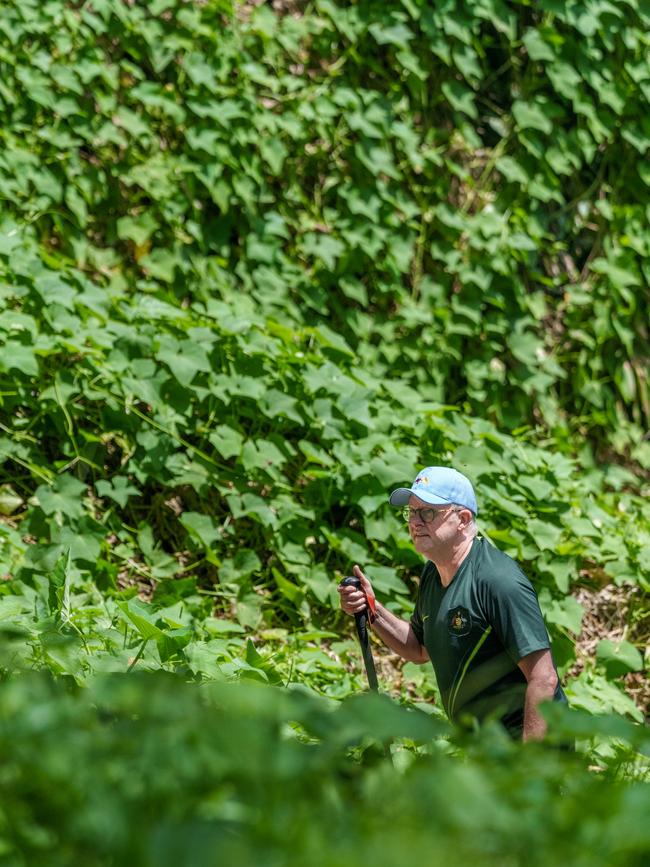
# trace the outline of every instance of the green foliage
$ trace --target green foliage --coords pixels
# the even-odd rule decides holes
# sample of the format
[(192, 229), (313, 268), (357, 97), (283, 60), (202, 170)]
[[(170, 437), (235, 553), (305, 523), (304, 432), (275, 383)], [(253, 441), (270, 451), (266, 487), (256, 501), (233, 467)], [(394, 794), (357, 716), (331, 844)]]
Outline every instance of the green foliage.
[[(648, 742), (641, 709), (624, 690), (626, 679), (643, 677), (642, 647), (650, 577), (648, 326), (648, 8), (641, 2), (526, 3), (515, 0), (272, 3), (11, 0), (3, 5), (0, 39), (0, 659), (1, 864), (320, 864), (398, 863), (405, 857), (448, 864), (637, 867), (648, 863)], [(395, 681), (420, 710), (400, 708), (384, 697), (348, 698), (364, 686), (356, 641), (337, 609), (336, 581), (357, 561), (367, 570), (382, 601), (399, 614), (409, 613), (420, 561), (386, 495), (427, 463), (453, 464), (472, 478), (480, 501), (480, 531), (523, 563), (537, 588), (574, 713), (548, 707), (552, 743), (578, 738), (578, 754), (533, 744), (522, 747), (487, 727), (478, 738), (450, 732), (441, 714), (431, 669), (406, 664)], [(621, 641), (603, 638), (579, 677), (571, 677), (584, 610), (571, 591), (611, 583), (635, 592), (639, 602)]]
[[(137, 308), (146, 319), (152, 295), (173, 305), (243, 291), (300, 327), (306, 314), (321, 326), (326, 320), (378, 375), (397, 374), (443, 403), (460, 403), (505, 427), (543, 422), (564, 437), (569, 430), (600, 432), (648, 464), (648, 449), (638, 443), (650, 420), (646, 318), (648, 242), (645, 211), (650, 177), (645, 163), (650, 134), (646, 128), (648, 13), (643, 4), (624, 1), (568, 6), (446, 0), (432, 9), (422, 2), (344, 5), (322, 0), (292, 14), (212, 3), (191, 7), (180, 1), (142, 6), (109, 0), (72, 9), (56, 2), (9, 3), (5, 9), (0, 97), (4, 114), (0, 193), (14, 215), (32, 224), (51, 262), (65, 256), (110, 286), (109, 297), (134, 286), (150, 300)], [(206, 365), (210, 349), (194, 338), (169, 334), (152, 356), (185, 388)], [(49, 347), (33, 345), (24, 319), (2, 354), (2, 368), (36, 376)], [(62, 328), (77, 291), (53, 277), (34, 287)], [(9, 255), (20, 242), (7, 229), (1, 247)], [(435, 352), (436, 365), (421, 363)]]
[(515, 867), (566, 863), (596, 867), (642, 867), (650, 852), (647, 818), (650, 790), (642, 781), (642, 765), (634, 773), (638, 781), (622, 784), (620, 772), (630, 761), (633, 747), (648, 755), (648, 734), (618, 719), (598, 721), (577, 714), (555, 725), (559, 736), (577, 734), (583, 739), (608, 737), (616, 746), (599, 758), (600, 775), (589, 771), (581, 757), (549, 747), (523, 747), (490, 730), (480, 739), (450, 740), (445, 725), (418, 711), (401, 709), (385, 697), (369, 695), (334, 704), (306, 693), (242, 684), (195, 689), (174, 678), (133, 675), (99, 679), (89, 689), (78, 691), (34, 674), (4, 683), (0, 730), (3, 794), (0, 859), (7, 864), (170, 865), (215, 864), (357, 865), (360, 853), (377, 865), (392, 865), (407, 851), (415, 858), (433, 857), (440, 864), (457, 858), (486, 867), (507, 862)]
[[(297, 676), (339, 696), (356, 683), (320, 646), (341, 623), (333, 612), (335, 580), (357, 561), (366, 567), (382, 599), (400, 613), (408, 610), (419, 562), (385, 495), (426, 463), (451, 462), (476, 482), (484, 533), (523, 562), (540, 591), (562, 672), (570, 670), (581, 611), (567, 593), (584, 575), (649, 590), (649, 509), (640, 480), (650, 461), (641, 433), (648, 426), (645, 199), (647, 9), (642, 4), (530, 5), (515, 2), (342, 4), (321, 0), (293, 14), (220, 2), (127, 4), (112, 0), (70, 6), (56, 0), (6, 4), (0, 40), (0, 98), (4, 116), (0, 162), (0, 331), (0, 518), (0, 610), (14, 642), (4, 668), (41, 665), (83, 683), (94, 671), (163, 667), (204, 679), (244, 676), (287, 682)], [(572, 691), (577, 704), (634, 709), (615, 685), (620, 674), (604, 654)], [(600, 702), (593, 683), (603, 676), (613, 692)]]

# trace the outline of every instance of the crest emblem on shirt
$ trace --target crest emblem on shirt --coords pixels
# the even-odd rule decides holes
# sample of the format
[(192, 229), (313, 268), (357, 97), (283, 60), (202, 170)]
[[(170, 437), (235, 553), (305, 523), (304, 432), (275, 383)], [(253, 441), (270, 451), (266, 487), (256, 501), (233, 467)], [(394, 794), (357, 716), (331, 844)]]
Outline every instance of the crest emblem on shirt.
[(472, 622), (470, 613), (465, 607), (459, 606), (449, 611), (447, 618), (447, 623), (450, 634), (458, 636), (466, 636), (471, 630)]

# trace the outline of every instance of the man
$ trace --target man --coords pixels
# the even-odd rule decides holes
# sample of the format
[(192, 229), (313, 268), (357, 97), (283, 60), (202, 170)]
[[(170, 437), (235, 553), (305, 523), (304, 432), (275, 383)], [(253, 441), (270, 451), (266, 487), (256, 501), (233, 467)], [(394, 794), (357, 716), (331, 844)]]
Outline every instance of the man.
[[(408, 661), (421, 664), (431, 660), (447, 715), (452, 721), (465, 722), (498, 718), (513, 738), (540, 739), (545, 735), (545, 723), (538, 709), (539, 702), (551, 699), (566, 702), (552, 658), (549, 640), (534, 589), (515, 561), (477, 535), (475, 519), (478, 509), (472, 485), (464, 475), (449, 467), (427, 467), (421, 471), (410, 488), (399, 488), (390, 494), (390, 505), (401, 506), (416, 550), (428, 560), (422, 573), (415, 610), (409, 622), (402, 620), (377, 602), (372, 627), (386, 645)], [(339, 586), (342, 610), (351, 615), (364, 610), (373, 594), (371, 584), (356, 564), (353, 572), (361, 580), (362, 590)]]

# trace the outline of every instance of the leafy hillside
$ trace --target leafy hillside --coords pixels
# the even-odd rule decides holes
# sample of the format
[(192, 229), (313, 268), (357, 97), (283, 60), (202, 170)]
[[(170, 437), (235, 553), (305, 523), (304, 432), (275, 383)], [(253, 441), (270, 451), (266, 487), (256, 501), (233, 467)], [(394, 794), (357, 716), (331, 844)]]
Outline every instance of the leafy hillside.
[(524, 563), (538, 588), (563, 672), (572, 670), (583, 611), (571, 588), (628, 587), (632, 604), (623, 642), (602, 644), (573, 689), (578, 703), (640, 712), (604, 679), (640, 669), (647, 626), (649, 511), (644, 495), (650, 450), (642, 435), (648, 420), (645, 246), (646, 169), (647, 13), (643, 4), (525, 5), (494, 2), (455, 4), (256, 5), (196, 4), (159, 0), (146, 6), (101, 0), (90, 5), (9, 3), (2, 20), (0, 193), (5, 203), (0, 231), (2, 457), (2, 619), (22, 624), (17, 659), (81, 678), (100, 668), (189, 667), (198, 677), (268, 665), (241, 635), (265, 630), (261, 650), (272, 648), (283, 676), (295, 676), (284, 638), (304, 634), (304, 666), (321, 688), (338, 689), (343, 672), (318, 646), (340, 631), (333, 586), (354, 560), (365, 564), (381, 596), (397, 610), (408, 611), (419, 562), (385, 495), (426, 462), (451, 462), (474, 479), (481, 504), (481, 530)]
[[(648, 386), (649, 7), (643, 0), (402, 2), (121, 0), (7, 0), (0, 16), (0, 636), (2, 805), (0, 809), (0, 864), (269, 864), (352, 865), (363, 855), (381, 866), (410, 855), (484, 865), (642, 867), (650, 851), (648, 832), (647, 646), (650, 633), (650, 396)], [(428, 463), (452, 464), (472, 478), (480, 505), (480, 532), (521, 562), (537, 588), (574, 713), (551, 707), (551, 745), (515, 745), (490, 728), (473, 738), (451, 730), (442, 718), (432, 673), (376, 649), (382, 689), (408, 707), (378, 696), (349, 697), (365, 686), (350, 621), (339, 613), (335, 585), (356, 561), (364, 565), (382, 602), (408, 616), (422, 564), (386, 494)], [(577, 737), (577, 754), (553, 748)]]

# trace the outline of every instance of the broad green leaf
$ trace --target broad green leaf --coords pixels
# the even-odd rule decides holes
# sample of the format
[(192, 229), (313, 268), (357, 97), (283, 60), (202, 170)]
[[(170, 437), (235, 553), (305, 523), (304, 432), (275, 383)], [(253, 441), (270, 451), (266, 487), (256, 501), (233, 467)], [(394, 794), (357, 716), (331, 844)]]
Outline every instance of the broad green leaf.
[(508, 181), (521, 184), (525, 184), (529, 179), (529, 175), (517, 161), (511, 157), (507, 156), (501, 156), (496, 163), (496, 167)]
[(591, 713), (600, 714), (612, 712), (631, 717), (638, 722), (643, 722), (643, 715), (631, 698), (603, 677), (593, 675), (573, 682), (568, 686), (567, 693), (571, 705), (579, 708), (583, 708)]
[(319, 464), (323, 466), (330, 466), (333, 464), (333, 460), (327, 452), (319, 446), (312, 442), (301, 440), (298, 444), (300, 450), (304, 455), (306, 459), (310, 462)]
[(121, 476), (116, 476), (109, 480), (99, 480), (95, 486), (99, 496), (111, 498), (123, 508), (126, 506), (130, 496), (137, 496), (141, 493), (134, 485), (130, 484), (128, 478)]
[(159, 226), (158, 222), (150, 211), (145, 211), (137, 216), (129, 216), (120, 218), (116, 224), (118, 237), (122, 239), (132, 240), (137, 247), (142, 247), (149, 239)]
[(180, 521), (190, 534), (196, 538), (204, 547), (208, 549), (215, 545), (220, 540), (220, 533), (213, 519), (207, 515), (202, 514), (195, 512), (184, 512), (180, 517)]
[(551, 61), (555, 59), (555, 53), (551, 47), (544, 39), (540, 31), (530, 28), (525, 33), (522, 40), (525, 46), (531, 60), (538, 61), (549, 60)]
[(209, 373), (212, 369), (206, 351), (201, 345), (188, 340), (178, 341), (168, 335), (161, 339), (157, 354), (157, 358), (168, 366), (170, 371), (182, 386), (189, 386), (198, 372)]
[(270, 388), (265, 394), (260, 401), (260, 407), (265, 414), (272, 418), (279, 416), (284, 416), (297, 422), (302, 424), (303, 419), (298, 409), (299, 405), (299, 401), (294, 397), (288, 394), (281, 392), (274, 388)]
[(628, 641), (612, 641), (608, 639), (602, 639), (597, 643), (596, 654), (597, 660), (605, 665), (609, 677), (621, 676), (631, 671), (641, 671), (644, 667), (643, 657), (637, 648)]
[(553, 126), (551, 119), (542, 104), (517, 100), (512, 104), (512, 111), (515, 121), (520, 129), (535, 129), (547, 134), (551, 133)]
[(179, 264), (179, 260), (176, 254), (161, 248), (156, 248), (139, 260), (139, 264), (154, 278), (167, 282), (173, 282), (176, 270)]
[(572, 66), (565, 62), (557, 60), (547, 68), (547, 73), (556, 91), (563, 96), (572, 100), (579, 91), (582, 80), (578, 73)]
[(408, 595), (408, 591), (405, 584), (399, 579), (395, 570), (391, 568), (375, 565), (368, 567), (367, 576), (373, 585), (373, 588), (377, 590), (382, 594), (388, 596), (394, 593)]
[(209, 436), (209, 441), (222, 456), (227, 459), (239, 454), (244, 440), (243, 436), (239, 432), (227, 425), (218, 425), (215, 429)]
[(151, 608), (148, 604), (136, 599), (131, 599), (127, 602), (118, 602), (117, 607), (122, 614), (123, 618), (138, 632), (141, 638), (147, 641), (152, 639), (156, 640), (163, 637), (164, 632), (154, 624), (154, 614)]
[(323, 566), (313, 566), (306, 569), (301, 572), (300, 579), (303, 584), (310, 589), (319, 602), (324, 603), (328, 600), (333, 583), (332, 578)]
[(39, 486), (35, 492), (35, 497), (45, 514), (51, 515), (57, 512), (72, 518), (81, 516), (85, 511), (83, 497), (86, 492), (86, 486), (78, 479), (68, 474), (64, 474), (56, 478), (52, 486), (44, 485)]
[(389, 44), (404, 48), (407, 46), (408, 42), (414, 38), (413, 32), (404, 25), (398, 24), (387, 26), (380, 24), (371, 24), (368, 29), (375, 39), (381, 45)]
[(638, 284), (639, 278), (636, 272), (604, 258), (600, 257), (592, 262), (590, 266), (591, 270), (597, 273), (606, 275), (614, 286), (620, 288), (625, 288), (632, 285)]
[(305, 254), (321, 260), (329, 270), (334, 270), (337, 262), (345, 248), (343, 243), (338, 239), (326, 234), (321, 234), (309, 233), (304, 236), (302, 243), (302, 247)]
[(528, 521), (527, 530), (533, 539), (535, 543), (540, 549), (553, 550), (557, 550), (562, 534), (562, 528), (555, 525), (535, 518)]
[(32, 346), (27, 345), (14, 340), (7, 340), (0, 348), (0, 371), (7, 372), (12, 370), (29, 377), (36, 377), (39, 373), (39, 365)]
[(244, 548), (238, 551), (233, 558), (229, 558), (224, 560), (219, 570), (219, 574), (220, 580), (224, 582), (243, 583), (243, 580), (261, 568), (261, 562), (258, 556), (253, 550)]
[(441, 89), (444, 95), (454, 109), (467, 115), (471, 118), (476, 119), (478, 115), (477, 109), (474, 100), (474, 94), (470, 88), (458, 81), (452, 79), (443, 83)]
[(288, 599), (293, 604), (298, 604), (303, 596), (303, 592), (300, 587), (290, 581), (276, 568), (272, 568), (272, 572), (278, 589), (282, 595)]
[(546, 621), (563, 627), (569, 630), (577, 636), (580, 634), (584, 608), (575, 598), (568, 596), (561, 598), (552, 598), (548, 591), (543, 591), (539, 596), (540, 604)]

